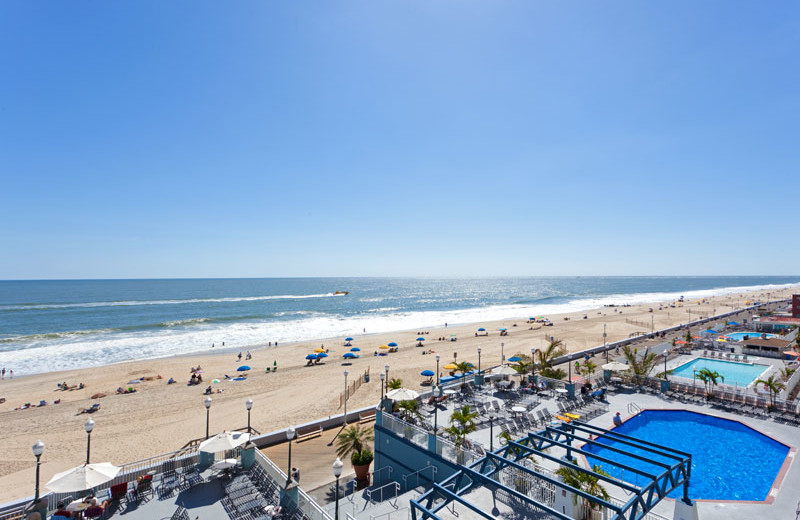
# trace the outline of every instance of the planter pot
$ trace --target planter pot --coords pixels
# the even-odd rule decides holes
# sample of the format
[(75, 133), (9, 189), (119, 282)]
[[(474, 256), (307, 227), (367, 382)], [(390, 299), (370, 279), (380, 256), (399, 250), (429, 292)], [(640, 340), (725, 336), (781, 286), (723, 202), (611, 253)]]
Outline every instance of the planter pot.
[(353, 468), (355, 472), (358, 481), (369, 481), (369, 470), (371, 463), (362, 465), (354, 465)]

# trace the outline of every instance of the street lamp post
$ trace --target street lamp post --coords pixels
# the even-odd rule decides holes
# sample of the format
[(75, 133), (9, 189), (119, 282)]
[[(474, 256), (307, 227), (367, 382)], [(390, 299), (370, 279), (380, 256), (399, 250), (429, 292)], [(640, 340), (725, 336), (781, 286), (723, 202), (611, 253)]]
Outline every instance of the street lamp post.
[(531, 361), (532, 375), (532, 379), (536, 378), (535, 377), (535, 370), (536, 358), (535, 354), (537, 350), (535, 347), (531, 349)]
[(389, 364), (387, 363), (384, 368), (385, 369), (386, 385), (386, 393), (388, 393), (389, 375), (388, 377), (389, 369)]
[(95, 425), (95, 421), (93, 419), (89, 418), (84, 425), (85, 430), (87, 433), (87, 447), (86, 464), (89, 464), (90, 460), (90, 453), (91, 433)]
[(490, 452), (493, 452), (493, 438), (494, 440), (493, 431), (493, 423), (495, 419), (496, 418), (494, 414), (490, 414), (489, 418), (490, 426)]
[(382, 372), (380, 373), (381, 389), (381, 399), (383, 399), (385, 394), (384, 389), (385, 378), (385, 374)]
[(212, 402), (212, 400), (210, 396), (204, 400), (204, 405), (207, 411), (206, 432), (206, 439), (210, 438), (209, 437), (210, 414), (210, 409)]
[(481, 347), (479, 347), (477, 348), (478, 358), (478, 374), (482, 374), (481, 369)]
[(336, 480), (335, 497), (335, 520), (339, 520), (339, 479), (342, 472), (343, 464), (339, 457), (337, 457), (333, 464), (333, 472)]
[(668, 353), (666, 350), (663, 354), (664, 360), (664, 379), (667, 380), (668, 380), (667, 373), (667, 361)]
[(501, 342), (501, 350), (502, 364), (506, 363), (505, 362), (504, 347), (504, 342)]
[(287, 481), (286, 484), (287, 486), (291, 483), (292, 475), (291, 454), (292, 440), (295, 436), (295, 431), (294, 427), (289, 427), (286, 432), (286, 436), (289, 442), (288, 449)]
[[(436, 436), (438, 431), (438, 404), (434, 399), (434, 411), (435, 415), (434, 424), (434, 436)], [(439, 389), (439, 385), (437, 384), (439, 383), (435, 384), (433, 388), (434, 392), (434, 397)]]
[(346, 427), (347, 423), (347, 405), (348, 389), (347, 382), (348, 372), (346, 369), (344, 372), (344, 424)]
[(247, 428), (248, 433), (251, 433), (251, 410), (253, 405), (253, 401), (252, 398), (248, 398), (245, 404), (246, 405), (247, 413), (248, 413)]
[(439, 369), (440, 355), (437, 354), (435, 359), (436, 361), (436, 386), (438, 386), (440, 382), (439, 379)]
[(693, 393), (696, 386), (696, 380), (697, 366), (693, 367)]
[(606, 356), (606, 361), (608, 364), (609, 360), (609, 355), (607, 347), (607, 339), (606, 328), (606, 324), (604, 324), (603, 334), (603, 338), (604, 348)]
[(37, 503), (39, 500), (39, 493), (40, 471), (40, 458), (43, 453), (45, 448), (45, 444), (39, 439), (36, 444), (34, 444), (32, 448), (34, 456), (36, 457), (36, 467), (35, 488), (35, 492), (34, 503)]

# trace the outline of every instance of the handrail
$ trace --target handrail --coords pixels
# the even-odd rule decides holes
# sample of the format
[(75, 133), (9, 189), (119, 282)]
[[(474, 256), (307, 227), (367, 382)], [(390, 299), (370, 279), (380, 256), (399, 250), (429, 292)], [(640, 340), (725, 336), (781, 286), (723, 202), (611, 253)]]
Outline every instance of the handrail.
[(378, 481), (377, 476), (379, 474), (384, 470), (388, 470), (389, 476), (390, 479), (393, 471), (393, 468), (390, 466), (385, 466), (376, 471), (373, 471), (372, 475), (373, 477), (372, 481), (373, 483), (377, 481)]
[(432, 477), (430, 480), (433, 482), (435, 482), (437, 471), (437, 466), (426, 466), (421, 469), (408, 474), (402, 476), (404, 483), (404, 487), (407, 491), (409, 489), (408, 484), (408, 478), (412, 476), (416, 476), (418, 478), (416, 479), (417, 485), (413, 487), (419, 486), (419, 474), (424, 471), (430, 469), (432, 470)]
[(375, 492), (380, 491), (380, 502), (383, 502), (383, 489), (389, 487), (393, 487), (395, 492), (394, 503), (393, 503), (391, 498), (388, 499), (389, 504), (393, 506), (396, 510), (398, 508), (397, 503), (397, 499), (400, 493), (400, 486), (398, 482), (393, 481), (374, 489), (370, 489), (366, 490), (366, 496), (368, 501), (373, 505), (377, 503), (373, 500), (372, 496)]
[(634, 402), (630, 402), (628, 405), (628, 412), (630, 415), (634, 415), (639, 413), (641, 412), (641, 408)]

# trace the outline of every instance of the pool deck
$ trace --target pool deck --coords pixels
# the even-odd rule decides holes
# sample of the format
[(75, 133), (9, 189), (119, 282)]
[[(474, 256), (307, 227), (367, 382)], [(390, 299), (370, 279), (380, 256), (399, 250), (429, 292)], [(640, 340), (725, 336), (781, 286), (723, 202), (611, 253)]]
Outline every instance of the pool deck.
[[(765, 365), (770, 367), (756, 377), (752, 381), (766, 377), (771, 373), (776, 373), (779, 369), (784, 367), (783, 360), (771, 358), (748, 356), (747, 363)], [(682, 355), (667, 361), (667, 371), (672, 370), (696, 359), (705, 357), (700, 353), (696, 352), (692, 354)], [(738, 361), (709, 357), (708, 359), (715, 361), (736, 363)], [(692, 377), (676, 376), (674, 377), (680, 377), (683, 383), (694, 381)], [(726, 385), (729, 387), (743, 389), (744, 387), (740, 385)], [(747, 386), (748, 390), (753, 388), (752, 382)], [(727, 386), (723, 383), (718, 388), (723, 388)], [(656, 370), (660, 372), (664, 370), (660, 367)], [(697, 384), (702, 386), (702, 382), (698, 380)], [(769, 395), (764, 392), (764, 396)]]

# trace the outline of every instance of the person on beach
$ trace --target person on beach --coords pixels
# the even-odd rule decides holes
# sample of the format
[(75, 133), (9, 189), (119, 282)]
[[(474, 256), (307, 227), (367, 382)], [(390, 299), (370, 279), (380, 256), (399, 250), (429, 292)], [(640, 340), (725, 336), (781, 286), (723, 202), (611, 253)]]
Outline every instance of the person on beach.
[(251, 351), (247, 351), (246, 356), (246, 360), (250, 360), (252, 357), (251, 353), (249, 352)]
[(238, 354), (238, 361), (241, 361), (242, 355), (242, 354), (240, 351)]

